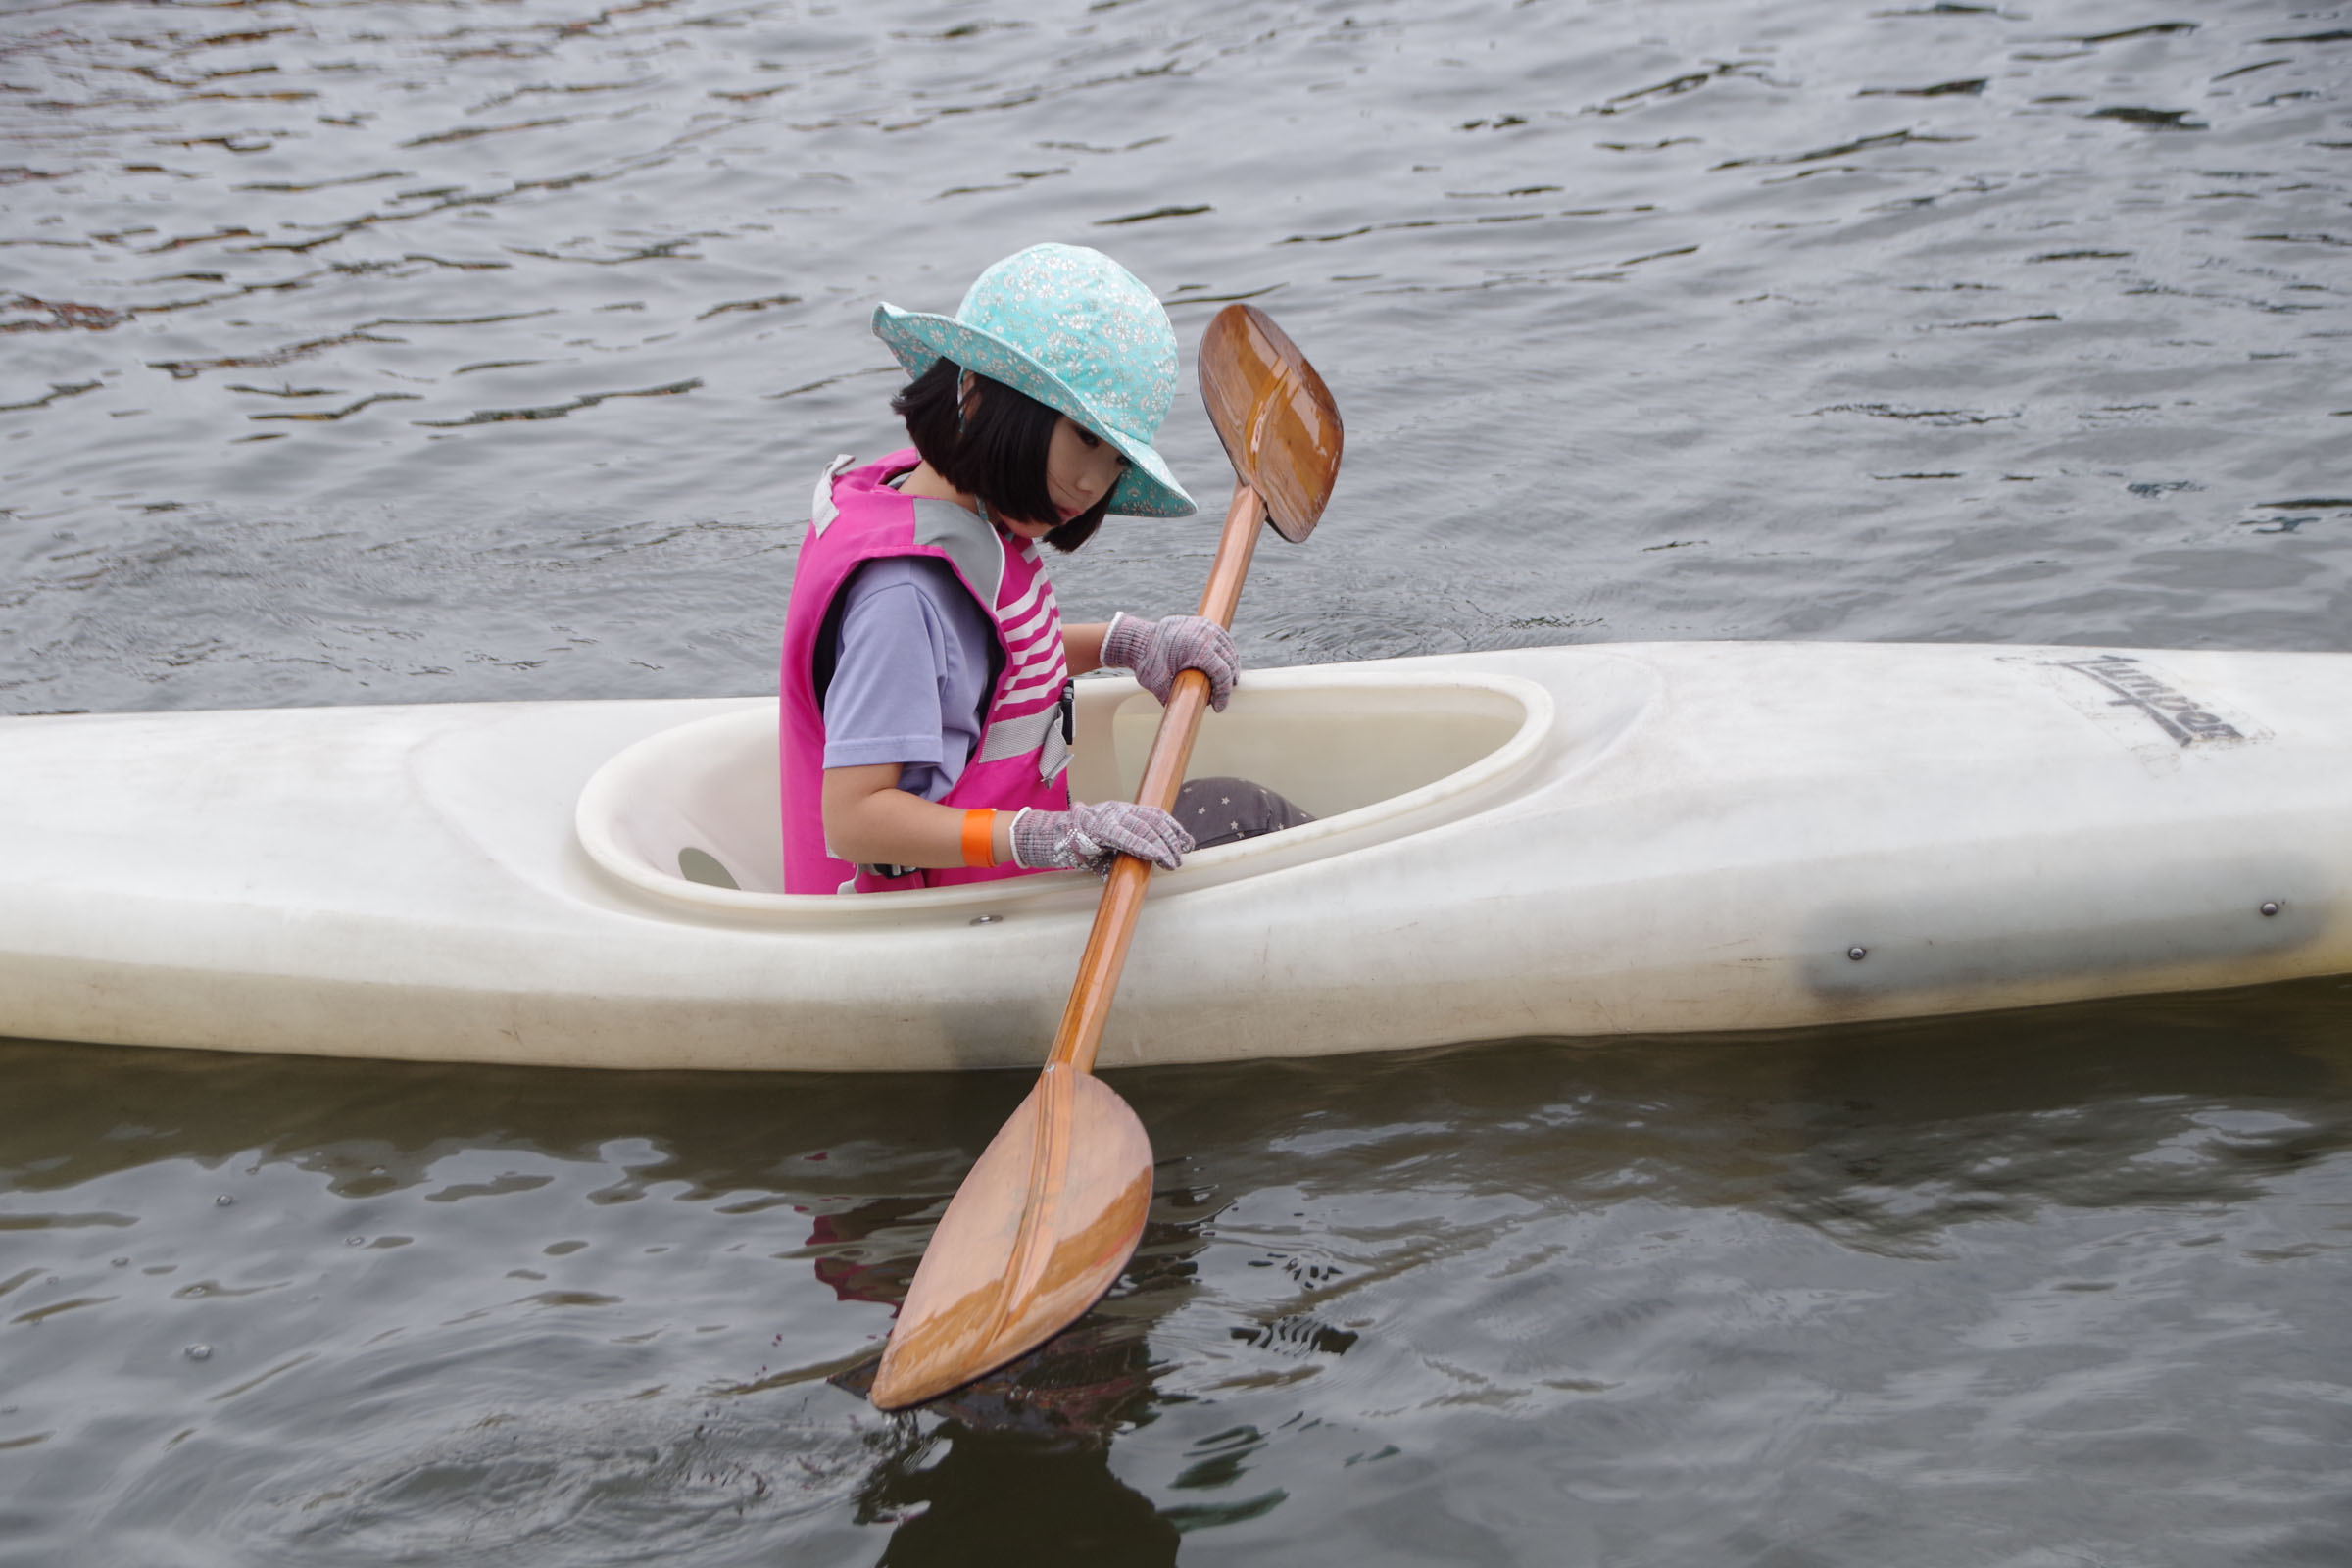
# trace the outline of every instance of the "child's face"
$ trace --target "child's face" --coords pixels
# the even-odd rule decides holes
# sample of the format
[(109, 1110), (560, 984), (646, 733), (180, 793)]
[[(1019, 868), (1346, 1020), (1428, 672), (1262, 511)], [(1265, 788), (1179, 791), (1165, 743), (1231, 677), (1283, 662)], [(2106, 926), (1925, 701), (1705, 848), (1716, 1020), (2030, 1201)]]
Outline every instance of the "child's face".
[(1047, 487), (1059, 514), (1043, 523), (1002, 518), (1006, 527), (1023, 538), (1039, 541), (1060, 525), (1090, 510), (1121, 479), (1128, 462), (1116, 449), (1065, 416), (1058, 419), (1050, 442), (1047, 466)]

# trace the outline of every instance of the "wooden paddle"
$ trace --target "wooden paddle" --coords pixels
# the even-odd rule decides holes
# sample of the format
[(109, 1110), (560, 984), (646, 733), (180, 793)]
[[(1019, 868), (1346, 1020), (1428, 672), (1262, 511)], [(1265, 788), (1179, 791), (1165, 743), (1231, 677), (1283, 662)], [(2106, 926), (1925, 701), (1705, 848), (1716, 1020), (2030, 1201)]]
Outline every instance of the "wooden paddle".
[[(984, 1152), (946, 1210), (914, 1277), (878, 1369), (870, 1398), (885, 1409), (920, 1404), (1037, 1347), (1083, 1314), (1114, 1281), (1140, 1240), (1152, 1188), (1149, 1138), (1131, 1108), (1091, 1071), (1152, 869), (1149, 861), (1121, 856), (1108, 876), (1063, 1018), (1039, 1082)], [(1200, 380), (1209, 416), (1236, 470), (1237, 484), (1200, 612), (1229, 627), (1263, 518), (1294, 543), (1313, 530), (1335, 480), (1344, 443), (1340, 415), (1320, 377), (1285, 334), (1255, 308), (1232, 304), (1211, 320), (1199, 353)], [(1174, 804), (1210, 690), (1206, 675), (1189, 668), (1178, 675), (1145, 766), (1137, 802), (1166, 809)]]

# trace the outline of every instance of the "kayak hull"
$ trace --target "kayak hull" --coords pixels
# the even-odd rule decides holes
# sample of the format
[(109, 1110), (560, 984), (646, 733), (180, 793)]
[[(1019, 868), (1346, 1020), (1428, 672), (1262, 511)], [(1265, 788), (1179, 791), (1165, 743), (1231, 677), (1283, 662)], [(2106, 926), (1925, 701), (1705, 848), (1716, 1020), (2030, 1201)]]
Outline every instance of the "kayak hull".
[[(1526, 650), (1250, 673), (1232, 709), (1205, 728), (1194, 775), (1237, 771), (1294, 795), (1323, 819), (1295, 832), (1200, 854), (1154, 883), (1100, 1055), (1102, 1067), (1392, 1050), (1500, 1037), (1764, 1030), (2259, 983), (2352, 970), (2352, 656), (1905, 645), (1670, 644)], [(595, 1067), (845, 1071), (1035, 1066), (1049, 1045), (1094, 907), (1092, 879), (1068, 874), (917, 894), (813, 899), (772, 892), (772, 698), (32, 717), (0, 720), (0, 1035), (142, 1045)], [(1124, 679), (1081, 682), (1078, 793), (1099, 797), (1132, 774), (1154, 709)], [(693, 849), (736, 887), (692, 880)]]

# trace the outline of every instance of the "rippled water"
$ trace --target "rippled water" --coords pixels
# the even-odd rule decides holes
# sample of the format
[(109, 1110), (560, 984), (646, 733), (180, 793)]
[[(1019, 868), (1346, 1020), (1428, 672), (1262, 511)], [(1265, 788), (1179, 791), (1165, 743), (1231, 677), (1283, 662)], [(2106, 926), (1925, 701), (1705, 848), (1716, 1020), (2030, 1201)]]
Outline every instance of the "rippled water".
[[(1306, 552), (1269, 551), (1243, 617), (1261, 662), (1571, 640), (1733, 635), (2344, 646), (2351, 500), (2349, 12), (2271, 3), (2154, 13), (2114, 5), (1362, 4), (829, 5), (722, 1), (140, 5), (88, 2), (11, 9), (0, 80), (9, 140), (0, 475), (10, 518), (0, 698), (13, 710), (746, 690), (764, 685), (807, 486), (831, 455), (887, 441), (891, 361), (862, 325), (875, 300), (947, 310), (985, 262), (1043, 236), (1106, 245), (1172, 300), (1188, 345), (1214, 300), (1247, 295), (1275, 312), (1339, 391), (1354, 439), (1332, 525)], [(1209, 529), (1123, 525), (1061, 575), (1080, 612), (1189, 598)], [(1169, 437), (1179, 471), (1214, 501), (1222, 460), (1189, 397)]]
[(183, 1564), (1046, 1562), (1637, 1563), (2332, 1562), (2352, 1530), (2345, 1258), (2352, 1228), (2352, 990), (2332, 981), (2276, 992), (1771, 1041), (1507, 1046), (1421, 1056), (1120, 1075), (1163, 1160), (1145, 1246), (1110, 1301), (1023, 1371), (913, 1419), (884, 1418), (831, 1380), (874, 1350), (940, 1203), (1026, 1085), (1009, 1079), (604, 1076), (16, 1046), (5, 1135), (1, 1561)]
[[(77, 0), (0, 15), (0, 711), (762, 691), (807, 493), (833, 453), (881, 449), (891, 363), (863, 326), (875, 300), (946, 310), (986, 261), (1042, 237), (1103, 245), (1170, 299), (1187, 347), (1218, 300), (1249, 296), (1281, 318), (1338, 393), (1352, 436), (1338, 500), (1308, 546), (1261, 552), (1239, 628), (1256, 662), (1646, 637), (1952, 638), (2281, 648), (2352, 648), (2352, 10), (2278, 4), (1221, 3), (823, 5), (768, 0), (243, 0), (178, 5)], [(1420, 1057), (1121, 1075), (1163, 1161), (1152, 1232), (1113, 1300), (1017, 1376), (911, 1421), (877, 1416), (853, 1392), (943, 1197), (1025, 1085), (1010, 1079), (617, 1078), (11, 1045), (0, 1056), (0, 1563), (1025, 1562), (2215, 1563), (2341, 1561), (2352, 1533), (2352, 1339), (2342, 1308), (2352, 1218), (2352, 989), (2326, 981), (2269, 992), (1771, 1040), (1492, 1046)], [(1075, 612), (1182, 608), (1199, 590), (1211, 525), (1120, 523), (1056, 573)], [(1223, 459), (1188, 397), (1164, 446), (1213, 514)]]

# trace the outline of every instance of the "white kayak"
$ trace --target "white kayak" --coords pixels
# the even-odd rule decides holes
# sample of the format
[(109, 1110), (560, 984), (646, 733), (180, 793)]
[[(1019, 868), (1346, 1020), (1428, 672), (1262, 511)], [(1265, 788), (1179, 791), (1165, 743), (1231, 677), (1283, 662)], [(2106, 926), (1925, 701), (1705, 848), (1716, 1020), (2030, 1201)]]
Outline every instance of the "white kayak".
[[(1759, 1030), (2235, 985), (2352, 970), (2352, 656), (1954, 646), (1710, 643), (1550, 648), (1253, 672), (1200, 737), (1192, 773), (1256, 779), (1318, 815), (1308, 826), (1198, 854), (1154, 881), (1100, 1057), (1105, 1067), (1390, 1050), (1499, 1037)], [(1049, 1045), (1094, 908), (1096, 882), (1076, 872), (910, 894), (790, 897), (780, 887), (772, 698), (383, 707), (0, 719), (0, 1035), (162, 1046), (599, 1067), (917, 1070), (1035, 1065)], [(1158, 711), (1152, 699), (1119, 678), (1080, 681), (1072, 786), (1082, 800), (1130, 792)]]

